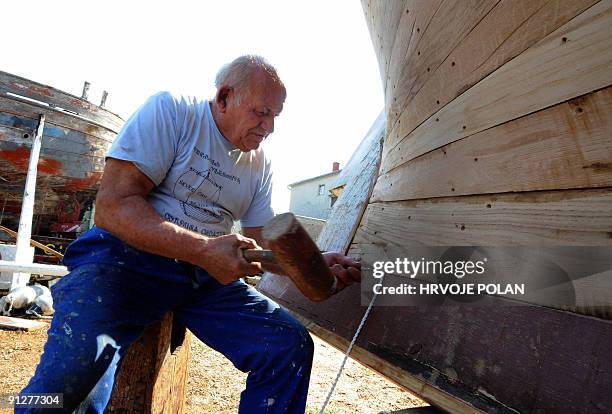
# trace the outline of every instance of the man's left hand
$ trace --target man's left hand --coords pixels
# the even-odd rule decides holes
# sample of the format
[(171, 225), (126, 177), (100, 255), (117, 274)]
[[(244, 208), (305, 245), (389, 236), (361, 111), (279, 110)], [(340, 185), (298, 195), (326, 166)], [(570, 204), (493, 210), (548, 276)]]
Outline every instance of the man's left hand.
[(327, 252), (322, 254), (326, 263), (329, 266), (332, 273), (337, 279), (337, 293), (346, 287), (351, 285), (356, 282), (361, 282), (361, 264), (354, 260), (339, 253), (331, 252)]

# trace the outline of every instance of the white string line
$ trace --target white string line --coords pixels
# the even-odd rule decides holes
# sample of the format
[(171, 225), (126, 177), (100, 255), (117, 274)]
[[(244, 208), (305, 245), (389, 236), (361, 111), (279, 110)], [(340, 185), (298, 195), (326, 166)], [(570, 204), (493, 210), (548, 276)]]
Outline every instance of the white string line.
[[(344, 357), (333, 383), (319, 412), (319, 414), (323, 414), (326, 407), (329, 402), (341, 375), (343, 371), (345, 365), (355, 343), (368, 317), (372, 307), (378, 294), (375, 292), (354, 335), (344, 355)], [(380, 281), (381, 286), (384, 281), (384, 274)]]

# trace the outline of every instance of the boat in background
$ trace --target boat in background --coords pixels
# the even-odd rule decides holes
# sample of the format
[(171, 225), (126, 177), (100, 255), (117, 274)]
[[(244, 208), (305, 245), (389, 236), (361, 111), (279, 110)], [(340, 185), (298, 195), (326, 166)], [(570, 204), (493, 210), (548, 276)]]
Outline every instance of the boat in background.
[(53, 244), (58, 250), (83, 230), (83, 217), (88, 221), (104, 166), (104, 156), (124, 122), (121, 117), (104, 108), (105, 91), (101, 105), (94, 105), (86, 99), (89, 83), (85, 84), (82, 97), (78, 97), (45, 85), (14, 75), (0, 71), (0, 225), (17, 230), (31, 148), (41, 114), (45, 116), (35, 193), (34, 216), (32, 231), (36, 239)]

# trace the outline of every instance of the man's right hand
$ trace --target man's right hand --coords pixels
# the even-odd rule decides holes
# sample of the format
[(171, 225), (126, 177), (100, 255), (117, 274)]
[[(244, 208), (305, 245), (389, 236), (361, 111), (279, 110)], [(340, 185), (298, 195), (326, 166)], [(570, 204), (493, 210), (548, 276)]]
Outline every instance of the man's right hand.
[(242, 251), (244, 249), (262, 249), (254, 240), (238, 234), (227, 235), (208, 239), (201, 250), (201, 253), (191, 262), (195, 265), (203, 268), (220, 283), (226, 285), (248, 275), (256, 275), (262, 271), (260, 263), (251, 263), (245, 260)]

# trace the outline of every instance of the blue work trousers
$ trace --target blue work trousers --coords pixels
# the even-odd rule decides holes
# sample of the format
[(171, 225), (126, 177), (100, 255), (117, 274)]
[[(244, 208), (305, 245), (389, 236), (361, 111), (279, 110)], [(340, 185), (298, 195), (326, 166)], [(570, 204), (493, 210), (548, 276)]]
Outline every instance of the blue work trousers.
[[(114, 265), (94, 263), (79, 265), (52, 288), (56, 311), (48, 333), (48, 339), (35, 374), (22, 393), (63, 393), (63, 412), (70, 413), (79, 408), (79, 412), (102, 413), (109, 402), (115, 378), (123, 356), (132, 342), (141, 336), (145, 327), (158, 321), (169, 311), (196, 336), (209, 346), (226, 356), (239, 370), (249, 373), (240, 401), (239, 413), (304, 413), (313, 354), (313, 343), (306, 329), (279, 306), (242, 281), (223, 286), (201, 269), (189, 266), (184, 271), (163, 278), (140, 273)], [(48, 409), (18, 408), (15, 413), (49, 412)]]

